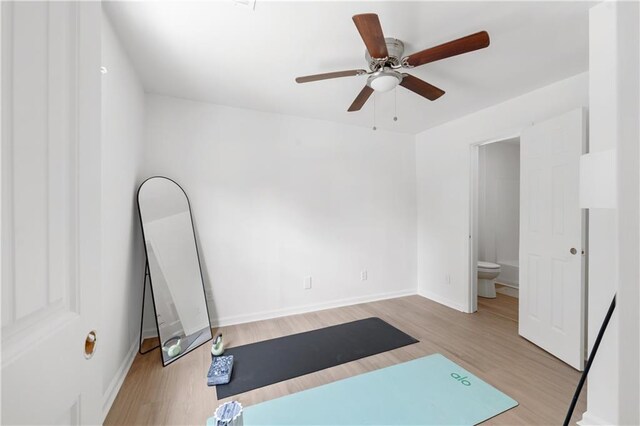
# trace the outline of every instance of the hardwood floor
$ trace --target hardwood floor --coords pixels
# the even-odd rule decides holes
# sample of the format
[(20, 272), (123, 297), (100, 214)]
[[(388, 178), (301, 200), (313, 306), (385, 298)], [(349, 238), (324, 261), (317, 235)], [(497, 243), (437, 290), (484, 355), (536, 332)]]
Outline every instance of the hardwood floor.
[(496, 315), (501, 316), (517, 323), (518, 319), (518, 299), (497, 292), (495, 299), (491, 299), (478, 297), (478, 309), (482, 311), (486, 311)]
[[(509, 296), (499, 295), (498, 299), (481, 301), (475, 314), (462, 313), (419, 296), (411, 296), (221, 328), (227, 346), (235, 346), (373, 316), (377, 316), (418, 339), (419, 343), (300, 377), (218, 401), (213, 387), (206, 387), (206, 375), (210, 362), (210, 345), (206, 344), (166, 368), (162, 367), (157, 350), (143, 356), (138, 354), (106, 419), (105, 424), (183, 424), (204, 425), (219, 404), (227, 400), (236, 399), (246, 406), (434, 353), (442, 354), (518, 401), (520, 406), (484, 422), (489, 425), (557, 425), (562, 423), (580, 373), (519, 336), (513, 310), (518, 305)], [(584, 391), (574, 413), (574, 423), (586, 409)]]

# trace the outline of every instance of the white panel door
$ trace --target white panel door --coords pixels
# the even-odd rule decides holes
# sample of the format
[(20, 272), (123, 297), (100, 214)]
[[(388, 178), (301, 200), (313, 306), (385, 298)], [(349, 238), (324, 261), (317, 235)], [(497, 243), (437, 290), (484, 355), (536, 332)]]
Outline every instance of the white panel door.
[[(96, 424), (102, 421), (99, 318), (100, 248), (100, 4), (95, 2), (1, 2), (2, 151), (2, 371), (2, 424)], [(96, 355), (90, 359), (85, 358), (85, 338), (92, 329), (97, 332)]]
[(577, 109), (561, 116), (534, 125), (524, 130), (521, 136), (521, 177), (519, 333), (524, 337), (578, 370), (583, 370), (585, 325), (584, 299), (585, 295), (582, 251), (584, 247), (584, 217), (579, 205), (579, 160), (586, 147), (586, 115), (584, 109)]

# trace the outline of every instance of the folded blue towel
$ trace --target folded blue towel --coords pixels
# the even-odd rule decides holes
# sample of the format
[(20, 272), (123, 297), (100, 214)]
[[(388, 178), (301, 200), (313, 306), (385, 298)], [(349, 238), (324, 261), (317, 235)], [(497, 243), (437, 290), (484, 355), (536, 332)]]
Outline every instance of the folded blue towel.
[(233, 363), (233, 355), (227, 355), (225, 356), (213, 357), (207, 376), (207, 382), (208, 386), (213, 386), (218, 385), (225, 384), (229, 382), (231, 378)]

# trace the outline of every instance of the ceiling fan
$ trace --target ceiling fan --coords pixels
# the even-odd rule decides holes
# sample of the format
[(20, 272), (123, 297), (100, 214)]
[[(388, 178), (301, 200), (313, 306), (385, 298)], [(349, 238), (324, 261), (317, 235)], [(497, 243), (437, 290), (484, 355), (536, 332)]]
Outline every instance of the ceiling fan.
[(436, 100), (446, 92), (414, 76), (398, 71), (402, 68), (412, 68), (450, 57), (485, 48), (490, 44), (489, 35), (485, 30), (433, 47), (403, 57), (404, 51), (404, 43), (396, 38), (385, 38), (382, 29), (378, 16), (373, 13), (354, 15), (353, 20), (364, 42), (366, 49), (365, 55), (370, 71), (359, 69), (326, 73), (306, 76), (296, 78), (296, 83), (304, 83), (328, 79), (352, 76), (368, 75), (367, 83), (349, 107), (348, 112), (359, 111), (374, 91), (386, 92), (393, 89), (399, 85), (432, 101)]

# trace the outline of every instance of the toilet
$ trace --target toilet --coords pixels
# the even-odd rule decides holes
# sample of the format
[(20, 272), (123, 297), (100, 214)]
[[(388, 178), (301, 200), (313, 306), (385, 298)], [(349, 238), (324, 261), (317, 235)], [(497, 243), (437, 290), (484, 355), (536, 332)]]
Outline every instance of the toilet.
[(500, 273), (500, 264), (482, 261), (478, 261), (477, 268), (477, 290), (478, 296), (488, 298), (496, 298), (495, 279)]

